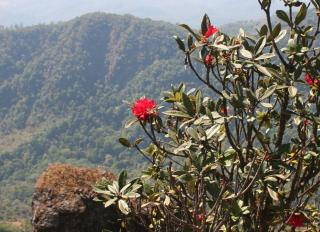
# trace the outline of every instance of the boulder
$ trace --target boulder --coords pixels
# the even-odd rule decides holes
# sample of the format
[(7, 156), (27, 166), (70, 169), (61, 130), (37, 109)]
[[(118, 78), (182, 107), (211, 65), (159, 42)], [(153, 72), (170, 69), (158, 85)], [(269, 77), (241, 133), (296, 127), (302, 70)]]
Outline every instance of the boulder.
[(103, 177), (111, 181), (115, 179), (114, 175), (101, 169), (89, 168), (82, 168), (64, 164), (55, 164), (49, 166), (47, 170), (40, 176), (36, 184), (35, 191), (32, 202), (32, 210), (33, 214), (32, 223), (34, 232), (101, 232), (103, 228), (112, 231), (119, 231), (119, 225), (118, 221), (119, 215), (117, 209), (113, 207), (104, 208), (103, 204), (92, 201), (96, 195), (93, 189), (94, 184)]

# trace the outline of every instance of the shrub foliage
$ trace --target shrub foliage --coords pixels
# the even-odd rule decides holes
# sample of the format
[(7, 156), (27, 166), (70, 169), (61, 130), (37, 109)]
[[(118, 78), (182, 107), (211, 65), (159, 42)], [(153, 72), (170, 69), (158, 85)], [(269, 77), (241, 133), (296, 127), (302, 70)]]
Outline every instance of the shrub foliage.
[[(200, 32), (196, 32), (186, 25), (181, 25), (189, 34), (186, 40), (175, 37), (178, 47), (185, 55), (185, 65), (208, 90), (193, 89), (189, 90), (182, 84), (164, 93), (163, 106), (140, 103), (151, 101), (145, 98), (139, 99), (139, 117), (135, 114), (137, 102), (132, 108), (135, 118), (126, 123), (126, 128), (138, 123), (148, 139), (139, 138), (133, 142), (123, 137), (118, 141), (127, 147), (134, 148), (149, 161), (150, 165), (139, 178), (127, 182), (125, 171), (120, 175), (119, 180), (97, 191), (105, 205), (118, 204), (120, 210), (124, 213), (123, 222), (124, 230), (132, 218), (144, 226), (146, 231), (292, 231), (300, 229), (307, 231), (316, 231), (320, 227), (319, 208), (316, 194), (320, 184), (319, 129), (320, 119), (319, 78), (320, 66), (318, 40), (320, 25), (319, 16), (315, 27), (306, 24), (305, 19), (311, 7), (317, 9), (313, 13), (319, 14), (320, 0), (312, 0), (307, 3), (294, 0), (282, 0), (286, 9), (276, 11), (279, 22), (271, 20), (270, 11), (273, 0), (257, 0), (266, 16), (266, 24), (257, 30), (257, 35), (251, 36), (241, 29), (238, 36), (232, 37), (225, 34), (212, 25), (207, 14), (203, 18)], [(147, 140), (152, 142), (147, 146)]]

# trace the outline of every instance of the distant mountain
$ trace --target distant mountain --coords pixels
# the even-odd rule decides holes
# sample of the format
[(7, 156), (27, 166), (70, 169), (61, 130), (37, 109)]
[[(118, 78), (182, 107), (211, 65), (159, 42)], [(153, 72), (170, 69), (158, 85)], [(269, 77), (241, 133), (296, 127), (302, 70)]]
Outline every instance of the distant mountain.
[[(110, 0), (67, 0), (69, 1), (61, 0), (50, 1), (48, 0), (0, 0), (0, 25), (10, 25), (19, 24), (29, 25), (43, 23), (48, 23), (68, 20), (75, 17), (86, 13), (99, 11), (104, 12), (120, 14), (130, 14), (144, 18), (148, 17), (154, 19), (168, 21), (172, 23), (188, 23), (195, 27), (198, 26), (202, 16), (205, 12), (211, 17), (215, 24), (220, 25), (233, 22), (240, 20), (248, 20), (257, 19), (262, 17), (262, 13), (259, 9), (258, 0), (248, 0), (244, 1), (232, 0), (217, 0), (213, 1), (203, 0), (174, 0), (176, 1), (168, 0), (157, 1), (143, 0), (137, 0), (133, 1), (127, 0), (120, 0), (116, 1)], [(283, 5), (282, 1), (272, 1), (276, 9)]]
[(183, 54), (177, 50), (173, 35), (180, 33), (176, 26), (166, 23), (139, 19), (134, 17), (97, 13), (83, 16), (68, 22), (52, 25), (0, 30), (0, 187), (0, 220), (24, 217), (29, 211), (29, 199), (33, 190), (33, 185), (39, 173), (50, 163), (55, 162), (74, 163), (89, 166), (103, 166), (113, 170), (128, 168), (132, 170), (136, 168), (140, 157), (134, 154), (129, 154), (117, 141), (120, 136), (123, 123), (130, 113), (130, 107), (122, 102), (125, 100), (130, 101), (145, 95), (160, 98), (162, 90), (170, 88), (170, 84), (191, 80), (190, 75), (185, 71), (183, 63)]

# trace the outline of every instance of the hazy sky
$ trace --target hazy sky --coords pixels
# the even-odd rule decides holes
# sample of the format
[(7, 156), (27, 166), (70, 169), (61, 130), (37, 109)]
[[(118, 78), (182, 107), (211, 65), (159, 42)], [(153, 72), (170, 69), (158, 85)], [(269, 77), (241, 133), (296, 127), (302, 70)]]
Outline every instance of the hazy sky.
[[(154, 19), (168, 21), (174, 23), (179, 23), (184, 22), (196, 26), (195, 23), (200, 21), (204, 13), (208, 13), (215, 24), (219, 25), (239, 20), (246, 20), (260, 18), (262, 17), (257, 0), (0, 0), (0, 25), (6, 25), (19, 24), (28, 25), (33, 24), (54, 22), (67, 20), (89, 12), (100, 11), (111, 13), (124, 14), (130, 14), (144, 18), (148, 17)], [(282, 5), (281, 0), (272, 0), (274, 5), (278, 6)]]

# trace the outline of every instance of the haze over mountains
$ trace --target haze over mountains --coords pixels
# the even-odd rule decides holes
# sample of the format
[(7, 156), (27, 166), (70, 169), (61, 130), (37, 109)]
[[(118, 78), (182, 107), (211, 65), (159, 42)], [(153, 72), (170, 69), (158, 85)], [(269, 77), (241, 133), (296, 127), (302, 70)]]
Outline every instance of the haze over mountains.
[[(124, 14), (129, 14), (144, 18), (148, 17), (157, 20), (162, 20), (174, 23), (187, 23), (195, 27), (198, 26), (199, 22), (204, 13), (208, 13), (217, 25), (243, 20), (251, 20), (261, 18), (262, 14), (259, 8), (257, 0), (247, 0), (243, 1), (235, 0), (215, 0), (211, 1), (205, 0), (164, 0), (160, 1), (152, 0), (120, 0), (116, 1), (110, 0), (67, 0), (69, 1), (61, 0), (50, 1), (48, 0), (0, 0), (0, 25), (5, 25), (7, 26), (15, 24), (31, 25), (34, 24), (55, 22), (63, 20), (68, 20), (75, 17), (89, 12), (100, 11), (109, 13)], [(273, 4), (276, 9), (284, 4), (279, 0), (273, 0)]]

